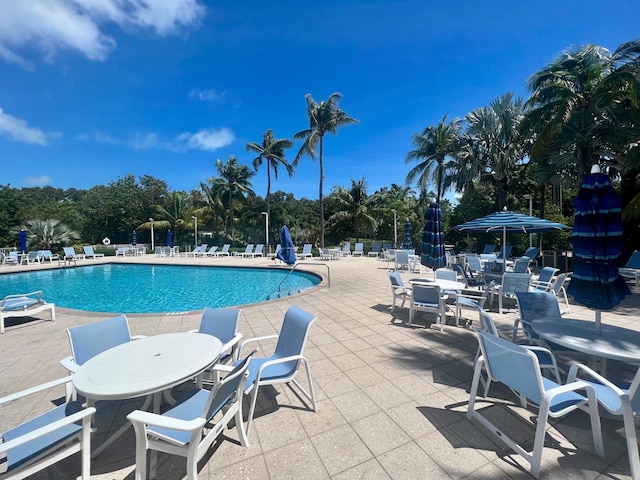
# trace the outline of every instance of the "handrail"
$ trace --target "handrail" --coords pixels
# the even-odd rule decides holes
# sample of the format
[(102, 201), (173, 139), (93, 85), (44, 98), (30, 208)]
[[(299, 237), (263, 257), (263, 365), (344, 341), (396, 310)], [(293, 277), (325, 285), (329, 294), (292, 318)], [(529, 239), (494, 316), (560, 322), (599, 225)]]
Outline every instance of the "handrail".
[[(329, 266), (325, 263), (315, 262), (305, 262), (304, 265), (315, 265), (319, 265), (327, 267), (328, 274), (327, 279), (327, 287), (330, 287), (330, 270)], [(298, 266), (298, 265), (302, 265), (304, 264), (300, 264), (296, 263), (278, 285), (277, 292), (280, 293), (281, 291), (281, 287), (282, 285)]]

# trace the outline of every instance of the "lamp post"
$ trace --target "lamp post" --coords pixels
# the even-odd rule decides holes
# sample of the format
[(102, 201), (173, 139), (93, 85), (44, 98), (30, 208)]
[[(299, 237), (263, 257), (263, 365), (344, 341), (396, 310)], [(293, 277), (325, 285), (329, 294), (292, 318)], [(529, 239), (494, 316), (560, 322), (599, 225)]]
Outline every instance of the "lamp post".
[(194, 220), (194, 248), (197, 248), (198, 244), (198, 218), (195, 216), (190, 217)]
[[(533, 216), (533, 211), (532, 207), (533, 195), (531, 194), (525, 194), (523, 197), (524, 199), (529, 201), (529, 216)], [(529, 235), (530, 245), (528, 246), (532, 247), (533, 245), (533, 234), (530, 233)]]
[(265, 244), (269, 250), (269, 232), (268, 234), (269, 226), (269, 212), (264, 211), (260, 213), (265, 216)]
[(151, 223), (151, 247), (152, 251), (155, 251), (154, 236), (154, 220), (153, 218), (149, 218), (149, 220)]
[(397, 213), (396, 209), (392, 209), (394, 218), (394, 249), (397, 248)]

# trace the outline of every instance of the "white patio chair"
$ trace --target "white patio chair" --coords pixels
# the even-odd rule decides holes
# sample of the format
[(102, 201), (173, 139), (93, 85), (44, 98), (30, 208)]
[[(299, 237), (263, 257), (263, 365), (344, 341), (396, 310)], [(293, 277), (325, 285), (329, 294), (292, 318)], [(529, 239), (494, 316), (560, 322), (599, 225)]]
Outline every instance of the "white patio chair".
[(297, 254), (298, 257), (302, 259), (307, 258), (311, 258), (313, 257), (312, 248), (312, 244), (305, 244), (304, 243), (302, 252), (299, 254)]
[[(466, 415), (468, 420), (476, 419), (501, 441), (525, 459), (530, 465), (529, 471), (536, 479), (540, 471), (542, 452), (549, 417), (558, 418), (578, 409), (586, 411), (590, 417), (595, 452), (603, 458), (604, 453), (598, 408), (598, 402), (594, 388), (587, 382), (577, 381), (562, 385), (542, 376), (538, 360), (534, 352), (485, 331), (476, 330), (482, 354), (476, 361), (470, 394), (469, 407)], [(529, 403), (538, 407), (538, 414), (535, 424), (535, 435), (532, 450), (528, 450), (482, 414), (481, 410), (476, 410), (476, 399), (483, 369), (491, 382), (501, 382), (520, 396), (520, 400), (526, 399)], [(577, 392), (585, 392), (586, 396), (582, 394)]]
[[(310, 401), (312, 410), (317, 412), (317, 405), (315, 397), (309, 363), (304, 354), (304, 349), (310, 328), (317, 317), (295, 306), (291, 306), (285, 314), (280, 334), (248, 339), (241, 344), (239, 355), (242, 356), (242, 349), (249, 343), (278, 338), (273, 355), (266, 357), (253, 359), (245, 387), (245, 394), (251, 394), (250, 407), (247, 417), (246, 433), (249, 434), (255, 410), (259, 387), (265, 385), (272, 385), (280, 383), (293, 383), (306, 399)], [(295, 378), (301, 366), (305, 366), (309, 391), (307, 392)]]
[(413, 318), (416, 311), (432, 313), (436, 314), (436, 321), (440, 326), (440, 331), (443, 331), (443, 327), (446, 320), (446, 305), (447, 295), (442, 295), (440, 289), (437, 285), (428, 285), (414, 284), (411, 290), (409, 318), (408, 324), (412, 325)]
[(391, 312), (395, 311), (396, 303), (398, 298), (402, 298), (402, 302), (401, 307), (404, 307), (405, 300), (410, 297), (411, 293), (411, 289), (407, 288), (404, 283), (399, 273), (395, 271), (389, 273), (389, 278), (391, 283), (392, 299), (392, 305)]
[(515, 292), (528, 292), (531, 278), (531, 273), (518, 273), (508, 272), (502, 275), (502, 284), (495, 287), (491, 293), (491, 301), (493, 304), (493, 298), (496, 293), (498, 295), (499, 309), (499, 313), (503, 314), (503, 298), (505, 297), (514, 298)]
[(640, 367), (630, 383), (614, 383), (583, 364), (573, 364), (569, 371), (567, 382), (579, 380), (585, 381), (591, 385), (595, 391), (596, 396), (600, 405), (613, 415), (622, 416), (631, 472), (631, 478), (635, 479), (640, 478), (640, 460), (633, 411), (633, 403), (637, 398), (638, 391), (640, 384)]
[[(0, 479), (23, 479), (52, 465), (76, 453), (81, 452), (81, 479), (90, 480), (90, 458), (91, 420), (96, 408), (84, 408), (76, 401), (59, 405), (13, 428), (1, 433), (0, 456), (4, 456), (5, 471), (0, 474)], [(0, 406), (15, 401), (27, 402), (26, 397), (36, 394), (41, 398), (43, 391), (70, 383), (72, 377), (68, 376), (5, 397), (0, 399)]]
[[(251, 356), (244, 359), (220, 381), (214, 384), (211, 390), (197, 388), (187, 392), (172, 408), (160, 415), (141, 410), (136, 410), (127, 416), (134, 427), (136, 439), (136, 480), (147, 480), (147, 450), (152, 450), (152, 458), (150, 463), (151, 479), (156, 477), (156, 464), (155, 451), (186, 457), (188, 480), (198, 480), (197, 462), (209, 452), (214, 442), (233, 421), (237, 430), (240, 444), (246, 448), (250, 445), (244, 428), (242, 409), (242, 397), (248, 372)], [(219, 413), (222, 418), (215, 419)]]
[(238, 354), (239, 342), (243, 335), (237, 331), (241, 312), (241, 309), (215, 308), (206, 307), (202, 313), (199, 329), (190, 331), (211, 335), (219, 339), (222, 343), (222, 354), (218, 363), (227, 364), (238, 360)]
[(363, 256), (364, 252), (363, 242), (356, 242), (354, 246), (354, 251), (352, 252), (352, 256)]

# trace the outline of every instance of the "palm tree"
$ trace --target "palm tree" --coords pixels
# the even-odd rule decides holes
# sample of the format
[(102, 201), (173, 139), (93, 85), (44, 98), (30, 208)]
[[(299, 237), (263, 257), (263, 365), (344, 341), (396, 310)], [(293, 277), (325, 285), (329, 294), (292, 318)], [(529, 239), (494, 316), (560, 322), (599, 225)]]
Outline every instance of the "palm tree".
[(80, 239), (79, 233), (71, 229), (60, 221), (56, 219), (43, 220), (37, 219), (25, 221), (26, 224), (24, 228), (28, 233), (28, 243), (31, 248), (46, 249), (50, 250), (55, 245), (68, 245)]
[(369, 212), (370, 197), (367, 196), (367, 190), (365, 178), (358, 181), (351, 179), (352, 187), (348, 190), (343, 187), (338, 187), (334, 190), (333, 195), (339, 210), (327, 219), (328, 224), (336, 224), (342, 222), (346, 223), (354, 231), (356, 242), (358, 242), (363, 228), (368, 228), (371, 232), (376, 230), (377, 222)]
[(417, 186), (424, 189), (431, 180), (436, 185), (436, 200), (439, 204), (447, 186), (447, 165), (445, 161), (448, 156), (454, 156), (458, 150), (457, 144), (460, 136), (461, 121), (457, 118), (448, 123), (446, 114), (437, 125), (426, 127), (422, 133), (415, 133), (412, 137), (412, 142), (415, 148), (406, 155), (406, 163), (416, 160), (421, 162), (411, 169), (406, 177), (406, 183), (410, 184), (417, 179)]
[(224, 193), (219, 181), (217, 183), (215, 177), (207, 183), (200, 182), (200, 188), (202, 196), (201, 202), (203, 205), (194, 210), (193, 214), (200, 216), (202, 218), (205, 225), (211, 225), (216, 234), (224, 227), (224, 219), (226, 212), (223, 200)]
[[(358, 123), (358, 120), (348, 116), (344, 111), (337, 107), (342, 95), (336, 92), (331, 94), (327, 100), (317, 103), (309, 93), (305, 97), (307, 104), (307, 115), (310, 127), (293, 135), (295, 139), (304, 139), (303, 143), (293, 162), (295, 168), (303, 156), (307, 155), (313, 160), (318, 156), (320, 171), (319, 190), (320, 246), (324, 248), (324, 205), (323, 192), (324, 170), (324, 146), (323, 141), (326, 133), (337, 134), (338, 128), (351, 124)], [(319, 147), (319, 152), (315, 151)]]
[(540, 164), (547, 163), (571, 173), (579, 186), (592, 164), (606, 162), (619, 168), (624, 162), (630, 144), (638, 143), (638, 125), (630, 117), (635, 110), (637, 117), (640, 83), (640, 38), (623, 44), (612, 54), (606, 49), (592, 45), (567, 51), (529, 79), (528, 86), (532, 94), (526, 105), (531, 108), (525, 125), (534, 138), (530, 158)]
[(215, 180), (222, 190), (226, 192), (228, 200), (229, 216), (229, 231), (233, 231), (233, 198), (244, 199), (246, 193), (253, 193), (252, 186), (249, 180), (256, 174), (245, 165), (240, 165), (236, 157), (230, 156), (226, 163), (219, 159), (216, 161), (216, 167), (220, 178)]
[(518, 97), (514, 98), (512, 93), (507, 93), (494, 100), (489, 107), (483, 107), (470, 112), (465, 118), (467, 127), (459, 146), (456, 163), (451, 165), (451, 169), (455, 172), (454, 183), (459, 191), (476, 179), (495, 184), (498, 194), (498, 206), (500, 210), (507, 205), (507, 199), (510, 181), (514, 177), (517, 166), (521, 164), (525, 156), (524, 144), (519, 131), (523, 116), (523, 107), (522, 100)]
[(246, 150), (258, 153), (258, 155), (253, 161), (253, 168), (257, 171), (264, 161), (266, 161), (267, 177), (266, 209), (268, 216), (270, 211), (271, 169), (273, 170), (276, 181), (278, 177), (278, 167), (281, 166), (285, 168), (290, 178), (293, 174), (294, 170), (293, 166), (288, 163), (284, 155), (284, 150), (291, 148), (294, 143), (288, 139), (275, 139), (272, 129), (267, 129), (263, 135), (263, 139), (262, 144), (251, 142), (246, 144)]

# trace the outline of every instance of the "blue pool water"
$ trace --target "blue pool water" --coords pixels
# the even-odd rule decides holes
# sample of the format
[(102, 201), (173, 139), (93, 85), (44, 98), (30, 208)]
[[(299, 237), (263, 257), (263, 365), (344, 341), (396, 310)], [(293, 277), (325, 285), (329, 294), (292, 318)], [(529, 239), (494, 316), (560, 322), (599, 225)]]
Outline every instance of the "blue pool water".
[(207, 307), (226, 307), (260, 302), (302, 291), (318, 284), (321, 280), (315, 275), (295, 271), (278, 287), (290, 271), (281, 269), (267, 268), (206, 267), (153, 265), (125, 265), (111, 264), (0, 275), (0, 299), (10, 294), (22, 293), (43, 290), (43, 299), (62, 307), (95, 312), (118, 313), (149, 313), (197, 310)]

